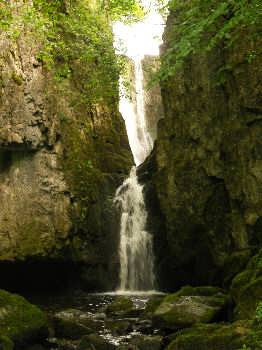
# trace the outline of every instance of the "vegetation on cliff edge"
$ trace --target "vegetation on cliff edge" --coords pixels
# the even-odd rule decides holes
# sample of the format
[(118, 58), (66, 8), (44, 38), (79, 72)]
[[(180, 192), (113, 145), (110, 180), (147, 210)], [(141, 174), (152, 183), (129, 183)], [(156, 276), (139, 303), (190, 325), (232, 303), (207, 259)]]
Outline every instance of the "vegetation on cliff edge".
[[(250, 32), (250, 40), (253, 40), (258, 34), (258, 30), (256, 30), (262, 21), (262, 4), (261, 0), (229, 0), (225, 1), (209, 0), (192, 0), (188, 1), (176, 0), (170, 0), (168, 5), (170, 12), (174, 15), (174, 19), (179, 25), (173, 27), (169, 34), (169, 46), (162, 58), (162, 67), (158, 75), (158, 79), (163, 80), (167, 79), (169, 76), (173, 76), (182, 65), (188, 56), (196, 53), (200, 54), (209, 51), (219, 43), (226, 47), (232, 46), (241, 36), (243, 32)], [(261, 52), (249, 51), (246, 58), (249, 63)]]

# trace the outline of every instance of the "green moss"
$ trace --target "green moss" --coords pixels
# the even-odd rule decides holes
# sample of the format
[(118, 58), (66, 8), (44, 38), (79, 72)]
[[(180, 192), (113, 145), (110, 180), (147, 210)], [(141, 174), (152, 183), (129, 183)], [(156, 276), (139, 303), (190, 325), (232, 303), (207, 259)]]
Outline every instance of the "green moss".
[(214, 296), (218, 294), (222, 293), (223, 290), (221, 288), (210, 286), (205, 286), (195, 287), (189, 286), (185, 286), (182, 288), (177, 292), (169, 295), (165, 297), (164, 301), (169, 302), (175, 301), (174, 300), (178, 297), (183, 296)]
[(132, 310), (134, 306), (132, 301), (130, 298), (126, 297), (119, 297), (109, 305), (108, 306), (106, 310), (107, 313), (109, 314), (113, 314), (124, 313), (128, 312)]
[(175, 334), (171, 337), (172, 341), (166, 350), (230, 350), (239, 350), (246, 340), (251, 330), (251, 324), (247, 322), (242, 322), (230, 325), (216, 324), (211, 325), (207, 325), (199, 324), (192, 328), (179, 332)]
[(162, 296), (154, 296), (150, 298), (146, 305), (144, 313), (145, 316), (151, 316), (161, 303), (163, 301), (164, 297)]
[(13, 350), (14, 348), (14, 344), (11, 339), (5, 336), (1, 336), (0, 334), (0, 349), (3, 350)]
[(12, 78), (15, 83), (20, 86), (22, 85), (24, 81), (21, 75), (16, 74), (18, 73), (13, 72), (12, 74)]
[(16, 343), (20, 343), (37, 338), (47, 330), (47, 321), (45, 316), (41, 310), (37, 307), (31, 304), (22, 297), (14, 294), (11, 294), (0, 289), (0, 336), (4, 336), (9, 338)]
[(255, 317), (255, 314), (258, 303), (262, 300), (262, 265), (261, 267), (262, 249), (257, 255), (252, 258), (244, 271), (236, 276), (232, 282), (231, 288), (231, 292), (234, 299), (237, 305), (235, 309), (235, 319), (251, 319)]

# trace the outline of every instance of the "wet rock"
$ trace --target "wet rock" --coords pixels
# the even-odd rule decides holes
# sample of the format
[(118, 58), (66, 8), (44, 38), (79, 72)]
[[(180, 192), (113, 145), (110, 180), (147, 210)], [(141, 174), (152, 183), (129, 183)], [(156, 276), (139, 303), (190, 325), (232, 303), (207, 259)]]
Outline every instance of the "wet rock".
[(139, 350), (159, 350), (161, 349), (162, 341), (162, 337), (160, 336), (149, 336), (142, 335), (134, 337), (131, 340), (131, 344), (137, 346)]
[(188, 329), (175, 333), (172, 341), (167, 348), (167, 350), (230, 350), (248, 349), (259, 350), (262, 346), (262, 335), (261, 330), (255, 329), (249, 321), (239, 321), (230, 325), (220, 324), (214, 324), (210, 325), (200, 324)]
[(194, 324), (199, 322), (204, 323), (212, 322), (226, 306), (229, 301), (228, 296), (223, 293), (219, 288), (209, 287), (200, 287), (194, 288), (189, 286), (183, 288), (179, 291), (177, 293), (171, 294), (165, 297), (162, 302), (153, 314), (153, 325), (163, 329), (178, 329), (192, 326)]
[(158, 307), (161, 303), (163, 301), (164, 297), (163, 295), (156, 295), (151, 297), (146, 304), (146, 306), (143, 315), (145, 317), (150, 317), (152, 316), (154, 312)]
[[(64, 339), (52, 338), (48, 340), (52, 349), (67, 350), (75, 350), (78, 344), (79, 343), (72, 340)], [(49, 346), (48, 349), (50, 348)]]
[(78, 345), (77, 350), (114, 350), (116, 349), (115, 345), (112, 344), (107, 341), (100, 336), (96, 334), (90, 334), (92, 335), (84, 336), (81, 340), (79, 346)]
[(29, 344), (36, 340), (44, 340), (48, 333), (47, 328), (47, 321), (43, 312), (36, 306), (31, 304), (25, 299), (23, 297), (0, 290), (0, 343), (5, 350), (12, 349), (12, 344), (19, 345)]
[(119, 316), (128, 315), (132, 313), (135, 309), (135, 307), (131, 299), (127, 297), (119, 297), (106, 307), (106, 314), (110, 316)]
[(138, 320), (133, 327), (136, 332), (140, 332), (144, 334), (152, 334), (154, 330), (152, 325), (152, 321), (150, 320)]
[(132, 325), (130, 321), (124, 319), (122, 320), (107, 320), (105, 324), (106, 328), (110, 330), (113, 335), (124, 335), (128, 333), (128, 332), (132, 330)]
[(79, 339), (83, 336), (94, 332), (99, 330), (102, 326), (103, 321), (95, 319), (92, 314), (78, 310), (74, 309), (69, 309), (56, 313), (53, 318), (53, 322), (55, 334), (56, 337), (68, 339)]
[(116, 349), (121, 350), (140, 350), (136, 345), (130, 344), (123, 344), (121, 345)]

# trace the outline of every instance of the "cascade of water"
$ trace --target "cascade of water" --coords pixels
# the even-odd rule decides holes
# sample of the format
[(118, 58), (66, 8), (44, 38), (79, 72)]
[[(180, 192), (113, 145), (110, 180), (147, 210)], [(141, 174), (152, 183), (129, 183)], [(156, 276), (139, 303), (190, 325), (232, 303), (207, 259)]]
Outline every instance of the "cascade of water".
[(143, 187), (138, 183), (135, 166), (131, 170), (130, 175), (118, 189), (115, 198), (115, 202), (119, 205), (121, 212), (120, 245), (119, 251), (120, 255), (120, 290), (129, 290), (133, 291), (146, 290), (154, 290), (153, 253), (153, 247), (152, 236), (145, 230), (147, 215), (143, 195)]
[[(139, 184), (136, 172), (136, 167), (133, 167), (128, 178), (124, 182), (117, 190), (114, 201), (119, 208), (121, 213), (119, 257), (120, 257), (120, 278), (119, 291), (148, 291), (153, 290), (155, 286), (154, 267), (153, 242), (152, 235), (146, 231), (147, 214), (143, 194), (143, 186)], [(114, 30), (116, 37), (122, 37), (127, 46), (127, 52), (124, 53), (133, 60), (134, 66), (136, 100), (134, 103), (127, 98), (124, 86), (122, 79), (120, 79), (120, 111), (124, 118), (126, 126), (129, 142), (133, 155), (136, 166), (140, 165), (152, 151), (154, 141), (151, 137), (147, 129), (144, 100), (144, 80), (142, 62), (145, 54), (158, 55), (159, 51), (160, 37), (163, 30), (162, 21), (154, 9), (143, 22), (129, 26), (125, 26), (120, 23), (116, 24)], [(144, 4), (148, 3), (151, 4), (150, 0), (143, 0)], [(158, 34), (158, 39), (155, 38), (154, 34)]]

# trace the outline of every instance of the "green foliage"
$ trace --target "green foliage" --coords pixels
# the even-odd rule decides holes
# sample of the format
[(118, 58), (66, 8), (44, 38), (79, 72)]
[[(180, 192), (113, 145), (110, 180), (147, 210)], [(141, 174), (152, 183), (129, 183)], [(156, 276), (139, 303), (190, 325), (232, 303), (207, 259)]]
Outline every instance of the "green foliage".
[(251, 350), (251, 348), (246, 346), (245, 343), (240, 350)]
[(115, 20), (120, 20), (126, 22), (133, 22), (141, 19), (144, 15), (143, 9), (141, 5), (138, 1), (134, 0), (110, 0), (108, 3), (108, 8), (112, 19)]
[(0, 6), (0, 30), (4, 31), (6, 36), (15, 41), (21, 37), (28, 47), (38, 51), (35, 55), (39, 61), (43, 62), (46, 67), (54, 72), (55, 80), (62, 89), (67, 80), (76, 87), (80, 93), (72, 103), (80, 105), (84, 104), (89, 106), (102, 100), (112, 104), (118, 97), (118, 78), (122, 65), (115, 54), (113, 47), (113, 38), (109, 18), (117, 19), (124, 18), (129, 21), (142, 17), (142, 7), (134, 0), (130, 1), (124, 0), (119, 1), (113, 0), (107, 2), (98, 0), (94, 1), (79, 0), (75, 1), (55, 0), (50, 1), (42, 0), (33, 0), (33, 4), (29, 1), (19, 3), (12, 3), (5, 1)]
[(256, 312), (255, 316), (256, 320), (260, 323), (262, 323), (262, 302), (259, 302), (257, 308), (256, 307)]
[[(225, 46), (230, 46), (234, 44), (235, 40), (239, 38), (246, 29), (250, 31), (260, 23), (262, 19), (262, 4), (261, 0), (229, 0), (225, 1), (209, 0), (171, 0), (168, 5), (172, 14), (174, 13), (174, 20), (178, 25), (174, 26), (174, 30), (169, 33), (169, 47), (163, 58), (162, 67), (159, 73), (159, 78), (163, 80), (175, 74), (182, 65), (187, 57), (192, 54), (205, 52), (210, 50), (220, 42)], [(253, 52), (246, 58), (251, 61), (257, 53)]]

